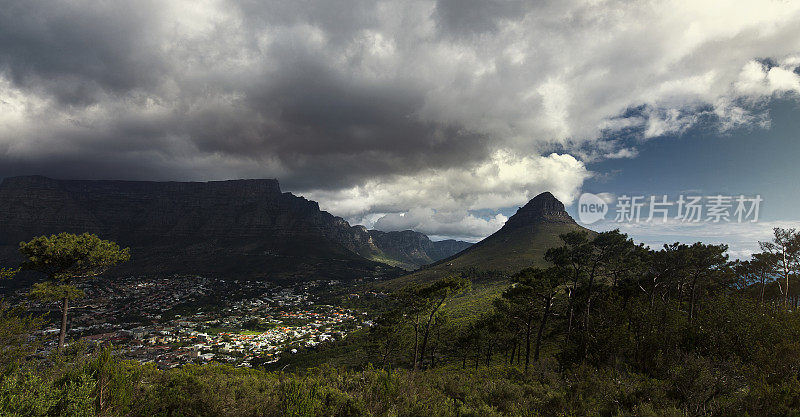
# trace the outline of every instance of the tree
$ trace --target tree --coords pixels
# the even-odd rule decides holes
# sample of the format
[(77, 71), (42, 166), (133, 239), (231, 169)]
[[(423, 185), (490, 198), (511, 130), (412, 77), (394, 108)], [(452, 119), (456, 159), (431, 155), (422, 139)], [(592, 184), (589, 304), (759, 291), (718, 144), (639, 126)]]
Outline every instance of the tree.
[(376, 319), (373, 326), (369, 327), (369, 337), (372, 342), (367, 347), (370, 351), (378, 354), (381, 361), (381, 367), (385, 369), (390, 365), (390, 357), (403, 346), (404, 337), (403, 330), (405, 323), (402, 309), (398, 308), (393, 308), (383, 314)]
[(697, 242), (686, 248), (688, 255), (687, 269), (689, 280), (690, 289), (689, 300), (689, 320), (690, 324), (693, 322), (696, 314), (697, 301), (703, 288), (708, 289), (708, 285), (721, 284), (725, 284), (720, 281), (727, 276), (728, 256), (726, 252), (729, 246), (725, 245), (710, 245)]
[(533, 331), (533, 323), (536, 317), (540, 317), (534, 345), (534, 361), (538, 361), (541, 343), (548, 318), (552, 314), (551, 310), (554, 298), (559, 288), (566, 280), (564, 270), (556, 267), (552, 267), (547, 269), (527, 268), (514, 275), (512, 279), (512, 286), (503, 292), (502, 298), (495, 303), (495, 308), (504, 313), (520, 327), (525, 339), (525, 373), (529, 369)]
[(590, 309), (595, 282), (598, 277), (602, 275), (613, 278), (615, 272), (619, 270), (618, 263), (626, 263), (626, 255), (630, 253), (635, 246), (632, 240), (627, 235), (620, 233), (619, 229), (600, 233), (590, 242), (589, 246), (585, 252), (587, 257), (588, 269), (588, 275), (587, 296), (584, 315), (584, 330), (588, 332), (589, 326)]
[[(630, 238), (616, 230), (599, 233), (591, 239), (586, 231), (575, 231), (560, 235), (565, 245), (558, 248), (552, 248), (546, 252), (545, 259), (551, 262), (557, 267), (572, 277), (572, 286), (568, 289), (569, 293), (568, 310), (568, 323), (567, 334), (564, 340), (566, 345), (570, 341), (575, 325), (576, 306), (579, 302), (583, 302), (582, 308), (577, 311), (583, 331), (583, 351), (585, 355), (589, 336), (592, 300), (597, 291), (597, 287), (606, 284), (601, 278), (607, 278), (616, 285), (616, 280), (622, 275), (624, 269), (632, 266), (630, 258), (634, 256), (636, 247)], [(585, 280), (585, 285), (578, 284)]]
[(662, 300), (666, 301), (674, 297), (681, 303), (687, 288), (687, 276), (689, 253), (689, 246), (677, 242), (670, 244), (664, 244), (662, 249), (658, 251), (650, 251), (645, 255), (647, 267), (645, 277), (649, 280), (648, 285), (649, 290), (644, 291), (649, 294), (649, 304), (652, 309), (656, 294), (660, 293)]
[[(22, 307), (9, 307), (4, 299), (0, 298), (0, 375), (4, 375), (18, 366), (22, 359), (36, 350), (38, 340), (31, 337), (32, 332), (39, 329), (42, 325), (42, 318), (24, 314)], [(12, 279), (19, 269), (0, 268), (0, 279)]]
[(773, 231), (774, 236), (772, 242), (759, 242), (762, 251), (769, 256), (764, 257), (771, 260), (771, 268), (773, 272), (781, 276), (784, 281), (785, 287), (780, 287), (781, 291), (784, 296), (784, 304), (787, 309), (789, 306), (789, 285), (791, 276), (797, 274), (800, 267), (800, 236), (795, 229), (788, 229), (774, 228)]
[(428, 300), (427, 311), (427, 318), (423, 328), (423, 337), (419, 357), (424, 361), (426, 350), (430, 335), (431, 327), (437, 314), (447, 299), (453, 295), (469, 290), (471, 288), (470, 281), (464, 278), (458, 277), (449, 277), (440, 280), (429, 285), (419, 289), (417, 295), (423, 299)]
[(0, 280), (5, 279), (10, 279), (14, 277), (19, 270), (17, 269), (4, 268), (0, 268)]
[(423, 319), (425, 312), (430, 304), (430, 300), (420, 295), (424, 287), (415, 284), (411, 284), (401, 289), (396, 296), (401, 307), (403, 317), (405, 317), (412, 328), (414, 336), (413, 347), (413, 369), (418, 369), (419, 353), (420, 333), (423, 327)]
[(590, 250), (588, 233), (584, 231), (574, 231), (559, 235), (561, 239), (564, 243), (564, 246), (548, 249), (545, 254), (545, 260), (568, 272), (571, 277), (572, 285), (567, 287), (568, 303), (568, 310), (567, 314), (568, 318), (567, 332), (564, 341), (565, 345), (569, 343), (573, 328), (575, 306), (579, 281), (587, 274), (586, 267), (587, 254)]
[(735, 271), (739, 278), (743, 290), (753, 285), (759, 284), (759, 293), (758, 298), (760, 306), (764, 304), (765, 290), (768, 281), (772, 279), (773, 273), (771, 266), (775, 264), (774, 256), (768, 253), (762, 252), (753, 254), (750, 260), (736, 262), (734, 266)]
[(69, 305), (70, 301), (83, 295), (73, 284), (76, 279), (96, 277), (105, 272), (111, 267), (130, 259), (130, 252), (128, 248), (122, 249), (114, 242), (103, 240), (95, 235), (86, 233), (79, 235), (63, 233), (57, 235), (37, 237), (28, 242), (20, 242), (19, 250), (27, 259), (22, 265), (23, 270), (36, 271), (47, 275), (47, 282), (35, 285), (30, 295), (42, 300), (61, 301), (62, 318), (58, 344), (59, 352), (63, 350), (65, 340)]

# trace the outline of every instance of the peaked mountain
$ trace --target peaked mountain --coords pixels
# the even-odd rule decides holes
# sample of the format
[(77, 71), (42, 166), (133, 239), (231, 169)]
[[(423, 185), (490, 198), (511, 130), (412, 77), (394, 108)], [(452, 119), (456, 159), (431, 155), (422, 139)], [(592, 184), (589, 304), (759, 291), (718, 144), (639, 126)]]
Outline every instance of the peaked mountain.
[(470, 247), (472, 243), (454, 240), (432, 241), (424, 234), (410, 230), (386, 232), (370, 229), (369, 233), (375, 245), (381, 250), (384, 258), (388, 259), (387, 263), (393, 264), (408, 270), (416, 269), (424, 265), (430, 264), (453, 255)]
[(513, 273), (530, 266), (543, 265), (546, 250), (561, 245), (560, 235), (569, 231), (582, 230), (592, 232), (577, 224), (565, 210), (564, 204), (557, 199), (548, 191), (536, 196), (509, 218), (502, 228), (488, 237), (459, 253), (397, 280), (398, 283), (412, 281), (426, 281), (452, 274), (468, 272), (478, 275), (491, 272)]

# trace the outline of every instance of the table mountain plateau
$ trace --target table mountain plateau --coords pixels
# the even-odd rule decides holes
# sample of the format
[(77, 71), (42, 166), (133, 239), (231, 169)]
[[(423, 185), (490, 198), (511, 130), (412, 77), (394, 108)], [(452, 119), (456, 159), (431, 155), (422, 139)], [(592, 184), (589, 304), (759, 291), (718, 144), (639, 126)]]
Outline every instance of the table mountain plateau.
[(401, 272), (391, 264), (411, 269), (449, 256), (467, 247), (467, 243), (454, 241), (432, 242), (423, 234), (409, 231), (385, 233), (351, 225), (343, 219), (320, 210), (318, 203), (281, 191), (277, 179), (261, 179), (200, 182), (163, 182), (96, 180), (58, 180), (40, 176), (8, 177), (0, 184), (0, 265), (14, 266), (21, 260), (16, 250), (18, 243), (36, 236), (64, 232), (77, 233), (90, 232), (132, 248), (132, 261), (115, 271), (120, 274), (185, 273), (233, 275), (249, 278), (348, 278), (397, 275)]

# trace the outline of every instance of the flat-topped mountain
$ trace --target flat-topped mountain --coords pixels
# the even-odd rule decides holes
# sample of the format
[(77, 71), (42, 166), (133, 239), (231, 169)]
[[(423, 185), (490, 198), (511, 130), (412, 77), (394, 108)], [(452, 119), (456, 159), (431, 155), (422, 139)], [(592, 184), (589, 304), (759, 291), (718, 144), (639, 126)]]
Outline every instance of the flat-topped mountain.
[[(397, 273), (395, 269), (372, 259), (414, 267), (420, 265), (406, 259), (394, 260), (377, 246), (370, 232), (362, 226), (352, 226), (342, 219), (320, 210), (318, 203), (281, 191), (277, 179), (263, 179), (198, 182), (177, 182), (58, 180), (39, 176), (5, 178), (0, 185), (0, 265), (14, 265), (20, 260), (16, 251), (19, 242), (35, 236), (63, 232), (79, 233), (90, 232), (132, 248), (133, 259), (117, 271), (121, 273), (209, 273), (232, 274), (250, 277), (307, 278), (315, 277), (349, 278)], [(437, 256), (454, 254), (439, 250)], [(394, 246), (388, 245), (389, 252), (398, 252)]]

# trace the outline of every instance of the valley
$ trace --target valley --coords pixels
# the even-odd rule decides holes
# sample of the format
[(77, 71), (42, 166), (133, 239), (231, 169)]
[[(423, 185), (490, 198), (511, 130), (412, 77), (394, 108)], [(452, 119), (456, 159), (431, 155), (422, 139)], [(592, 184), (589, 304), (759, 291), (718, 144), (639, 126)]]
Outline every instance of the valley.
[[(153, 363), (164, 369), (194, 363), (216, 362), (248, 367), (277, 362), (281, 356), (296, 353), (299, 348), (313, 347), (320, 343), (341, 340), (351, 332), (372, 325), (373, 316), (362, 309), (345, 307), (350, 299), (387, 297), (385, 293), (363, 290), (364, 283), (320, 280), (297, 284), (190, 276), (149, 277), (137, 276), (95, 280), (78, 286), (86, 295), (72, 309), (68, 337), (91, 348), (112, 345), (120, 356), (143, 363)], [(28, 302), (24, 291), (15, 291), (6, 300), (15, 304), (28, 304), (27, 309), (33, 313), (58, 315), (58, 306), (46, 303)], [(47, 355), (56, 348), (51, 336), (59, 332), (55, 323), (41, 330), (42, 339), (49, 340), (38, 354)]]

